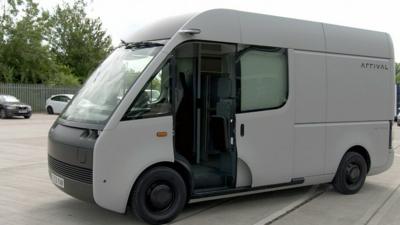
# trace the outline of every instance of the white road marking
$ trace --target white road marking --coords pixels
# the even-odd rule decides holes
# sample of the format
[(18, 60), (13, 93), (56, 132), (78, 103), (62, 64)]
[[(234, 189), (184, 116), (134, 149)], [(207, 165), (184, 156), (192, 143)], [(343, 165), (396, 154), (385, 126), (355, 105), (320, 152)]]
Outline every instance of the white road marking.
[(313, 199), (323, 193), (325, 191), (317, 191), (319, 185), (315, 186), (313, 186), (302, 198), (294, 202), (280, 210), (266, 217), (254, 224), (255, 225), (263, 225), (270, 224), (275, 221), (296, 209), (302, 205)]
[(400, 197), (400, 192), (398, 191), (400, 187), (400, 183), (392, 192), (379, 208), (377, 210), (365, 224), (368, 225), (378, 225), (381, 223), (380, 222), (385, 215), (392, 207)]

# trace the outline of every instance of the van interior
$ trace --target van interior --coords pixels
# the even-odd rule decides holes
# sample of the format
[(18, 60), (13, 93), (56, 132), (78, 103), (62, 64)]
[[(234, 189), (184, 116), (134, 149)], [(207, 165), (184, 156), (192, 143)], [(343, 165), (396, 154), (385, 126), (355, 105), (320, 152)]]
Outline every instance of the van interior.
[(227, 44), (190, 42), (182, 45), (175, 51), (176, 69), (176, 77), (174, 94), (175, 106), (175, 150), (179, 155), (184, 157), (191, 166), (195, 193), (224, 189), (234, 187), (236, 170), (236, 152), (234, 142), (234, 115), (236, 107), (236, 82), (234, 58), (235, 58), (236, 46)]

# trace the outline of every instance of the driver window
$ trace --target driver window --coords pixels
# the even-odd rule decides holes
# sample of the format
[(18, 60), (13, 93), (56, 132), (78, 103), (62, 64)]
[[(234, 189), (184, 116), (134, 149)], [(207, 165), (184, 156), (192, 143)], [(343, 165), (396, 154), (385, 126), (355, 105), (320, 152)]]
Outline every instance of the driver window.
[(134, 101), (130, 108), (124, 116), (123, 120), (128, 120), (161, 116), (168, 114), (170, 114), (171, 110), (170, 89), (170, 64), (168, 63), (163, 66), (163, 67), (146, 85), (144, 89), (139, 94)]

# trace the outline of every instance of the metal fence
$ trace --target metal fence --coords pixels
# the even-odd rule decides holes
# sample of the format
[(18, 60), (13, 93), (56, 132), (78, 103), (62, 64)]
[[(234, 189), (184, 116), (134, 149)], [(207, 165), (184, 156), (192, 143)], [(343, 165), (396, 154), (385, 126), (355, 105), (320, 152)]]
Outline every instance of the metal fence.
[(395, 112), (396, 110), (396, 115), (398, 114), (400, 110), (399, 111), (400, 103), (400, 85), (398, 84), (396, 84), (396, 105)]
[(57, 94), (75, 94), (79, 89), (79, 87), (58, 87), (48, 86), (40, 84), (18, 84), (4, 83), (0, 83), (0, 94), (4, 94), (11, 95), (15, 96), (23, 102), (32, 106), (33, 112), (44, 112), (46, 111), (45, 107), (46, 101), (50, 96)]

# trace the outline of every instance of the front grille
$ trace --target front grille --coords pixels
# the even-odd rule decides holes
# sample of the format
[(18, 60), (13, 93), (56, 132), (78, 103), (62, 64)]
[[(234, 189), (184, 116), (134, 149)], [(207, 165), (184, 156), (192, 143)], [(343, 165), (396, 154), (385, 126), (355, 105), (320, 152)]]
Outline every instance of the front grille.
[(73, 165), (68, 164), (53, 158), (54, 157), (48, 156), (48, 161), (49, 167), (57, 173), (68, 178), (81, 182), (89, 184), (93, 184), (93, 171), (90, 169), (80, 167)]
[(21, 110), (27, 110), (27, 107), (19, 106), (18, 109)]

